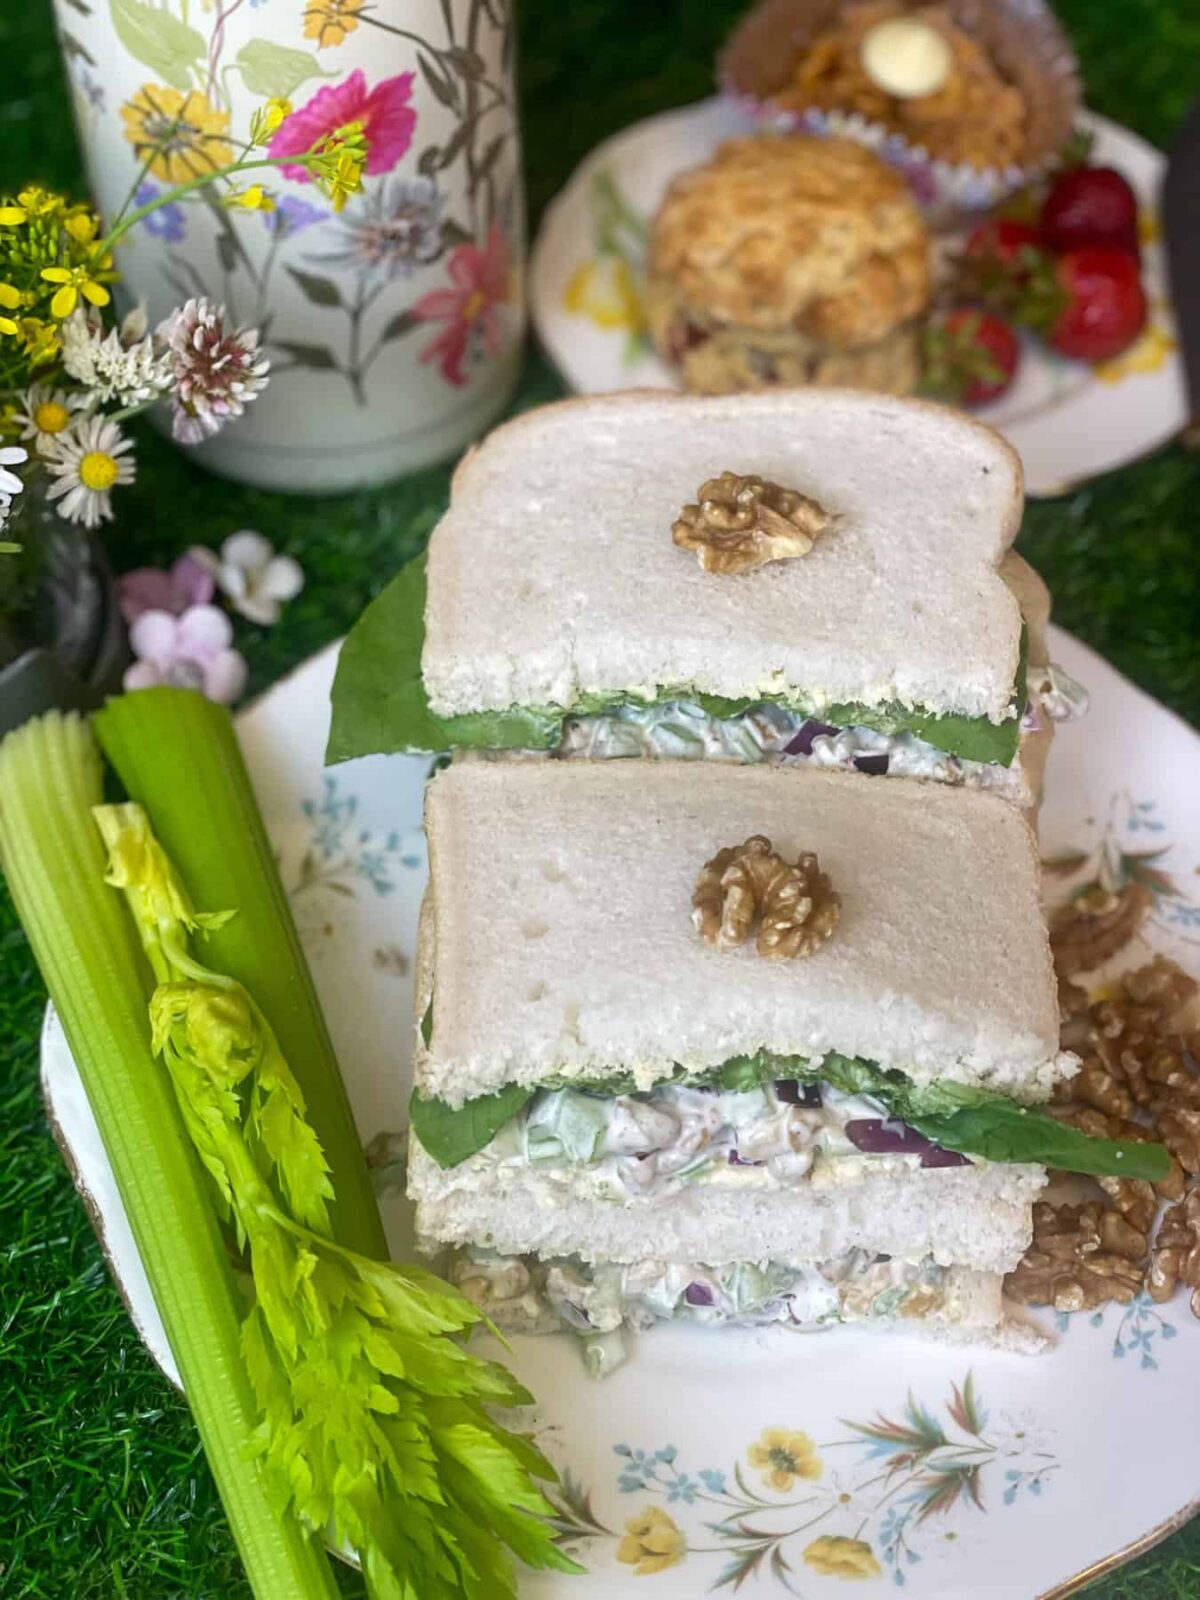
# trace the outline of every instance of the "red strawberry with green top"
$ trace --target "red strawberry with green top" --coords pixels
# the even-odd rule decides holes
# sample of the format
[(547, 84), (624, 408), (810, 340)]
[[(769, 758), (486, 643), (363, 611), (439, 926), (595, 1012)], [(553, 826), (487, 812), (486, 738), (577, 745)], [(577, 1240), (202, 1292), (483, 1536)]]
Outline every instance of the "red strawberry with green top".
[(978, 272), (994, 275), (1002, 281), (1023, 281), (1043, 255), (1039, 231), (1032, 223), (1009, 217), (995, 217), (978, 224), (969, 235), (965, 247), (965, 260)]
[(1123, 175), (1111, 167), (1079, 166), (1063, 172), (1053, 183), (1043, 203), (1040, 218), (1041, 237), (1049, 248), (1059, 254), (1089, 245), (1104, 245), (1124, 250), (1135, 257), (1139, 254), (1137, 198)]
[(1020, 345), (1010, 325), (991, 312), (977, 307), (961, 307), (944, 314), (932, 321), (925, 330), (923, 349), (923, 390), (932, 396), (971, 407), (990, 403), (1006, 391), (1013, 381), (1020, 357)]
[(1127, 348), (1141, 332), (1147, 320), (1147, 303), (1137, 261), (1124, 250), (1109, 246), (1089, 246), (1068, 252), (1058, 259), (1052, 285), (1040, 292), (1030, 319), (1054, 349), (1065, 356), (1093, 363), (1109, 360)]

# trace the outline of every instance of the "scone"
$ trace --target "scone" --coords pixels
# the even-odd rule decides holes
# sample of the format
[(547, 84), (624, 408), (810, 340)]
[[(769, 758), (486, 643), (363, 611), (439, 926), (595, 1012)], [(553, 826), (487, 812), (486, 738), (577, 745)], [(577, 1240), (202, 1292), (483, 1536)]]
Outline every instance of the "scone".
[(859, 387), (897, 394), (910, 393), (919, 378), (918, 320), (931, 294), (928, 242), (921, 218), (903, 179), (865, 148), (848, 140), (766, 134), (727, 141), (708, 163), (674, 180), (653, 223), (645, 306), (650, 333), (660, 353), (679, 370), (686, 389), (710, 393), (810, 384)]

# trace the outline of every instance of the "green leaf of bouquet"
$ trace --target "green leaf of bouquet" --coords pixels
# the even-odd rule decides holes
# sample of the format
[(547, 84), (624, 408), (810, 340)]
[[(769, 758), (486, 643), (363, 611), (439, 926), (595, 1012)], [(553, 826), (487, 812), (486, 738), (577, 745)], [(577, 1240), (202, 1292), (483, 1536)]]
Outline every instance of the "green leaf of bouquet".
[(316, 59), (304, 51), (287, 47), (264, 39), (250, 39), (239, 49), (234, 63), (240, 71), (246, 88), (251, 94), (286, 99), (304, 82), (324, 74)]
[(192, 85), (188, 69), (205, 55), (206, 43), (202, 34), (169, 12), (135, 0), (110, 0), (110, 15), (115, 33), (125, 50), (164, 82), (181, 91), (187, 91)]

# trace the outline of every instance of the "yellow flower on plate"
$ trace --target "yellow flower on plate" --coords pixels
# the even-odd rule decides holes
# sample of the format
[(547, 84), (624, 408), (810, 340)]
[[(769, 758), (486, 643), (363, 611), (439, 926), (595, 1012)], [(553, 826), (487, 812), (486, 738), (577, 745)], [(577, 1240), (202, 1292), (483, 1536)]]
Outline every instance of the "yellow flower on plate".
[(771, 1428), (764, 1430), (759, 1440), (748, 1449), (749, 1463), (761, 1472), (768, 1486), (782, 1493), (791, 1489), (796, 1479), (815, 1480), (821, 1476), (823, 1465), (810, 1437), (805, 1432)]
[(686, 1537), (668, 1513), (651, 1505), (625, 1523), (626, 1531), (617, 1548), (617, 1561), (634, 1567), (636, 1575), (652, 1575), (682, 1562), (687, 1552)]
[(61, 319), (67, 317), (75, 308), (81, 296), (94, 306), (102, 307), (108, 304), (111, 297), (107, 288), (93, 278), (90, 264), (72, 267), (55, 266), (42, 268), (41, 277), (46, 281), (59, 286), (51, 299), (50, 310), (53, 317)]
[(586, 316), (601, 328), (638, 332), (643, 324), (643, 314), (632, 272), (624, 259), (615, 255), (603, 255), (576, 268), (568, 283), (563, 298), (564, 308), (571, 313)]
[(1129, 376), (1158, 371), (1176, 348), (1176, 341), (1161, 325), (1153, 324), (1148, 326), (1134, 343), (1118, 356), (1096, 365), (1093, 372), (1103, 383), (1114, 384)]
[(139, 160), (149, 160), (149, 173), (171, 184), (182, 184), (233, 161), (233, 150), (228, 140), (229, 114), (212, 105), (200, 90), (189, 90), (186, 95), (171, 87), (146, 83), (121, 108), (125, 139), (132, 145)]
[(359, 25), (358, 16), (364, 0), (310, 0), (304, 11), (304, 37), (317, 40), (317, 49), (341, 45), (349, 33), (355, 31)]
[(803, 1551), (803, 1560), (820, 1574), (847, 1580), (859, 1580), (881, 1577), (882, 1569), (869, 1544), (862, 1540), (830, 1535), (822, 1535), (810, 1543)]

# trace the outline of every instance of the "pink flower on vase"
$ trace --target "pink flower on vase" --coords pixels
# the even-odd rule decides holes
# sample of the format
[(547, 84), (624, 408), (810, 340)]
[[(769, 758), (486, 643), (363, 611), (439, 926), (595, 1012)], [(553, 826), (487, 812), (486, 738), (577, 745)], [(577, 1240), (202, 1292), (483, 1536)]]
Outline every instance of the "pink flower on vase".
[(468, 380), (462, 364), (473, 343), (491, 356), (501, 349), (501, 328), (497, 308), (510, 299), (510, 265), (508, 240), (493, 221), (483, 249), (467, 242), (457, 247), (449, 257), (448, 271), (453, 287), (429, 292), (411, 307), (411, 315), (418, 320), (443, 322), (443, 330), (419, 353), (422, 362), (439, 361), (443, 376), (452, 384), (461, 386)]
[(220, 703), (230, 703), (244, 691), (247, 675), (246, 661), (232, 646), (233, 630), (227, 614), (212, 605), (194, 605), (177, 618), (162, 610), (145, 611), (130, 628), (130, 645), (137, 659), (126, 671), (122, 682), (128, 691), (164, 685), (193, 688)]
[[(362, 123), (369, 147), (365, 170), (371, 176), (394, 168), (410, 147), (417, 118), (415, 110), (410, 106), (414, 76), (410, 71), (378, 82), (368, 93), (364, 72), (358, 68), (339, 84), (322, 88), (302, 107), (284, 120), (271, 142), (268, 153), (275, 158), (306, 153), (321, 140), (353, 121)], [(290, 178), (303, 182), (312, 181), (306, 167), (286, 163), (281, 170)]]
[(177, 559), (167, 571), (151, 568), (136, 569), (122, 575), (117, 581), (119, 606), (126, 623), (131, 626), (145, 611), (156, 610), (177, 616), (192, 606), (205, 604), (211, 600), (215, 591), (215, 578), (202, 561), (189, 551)]

